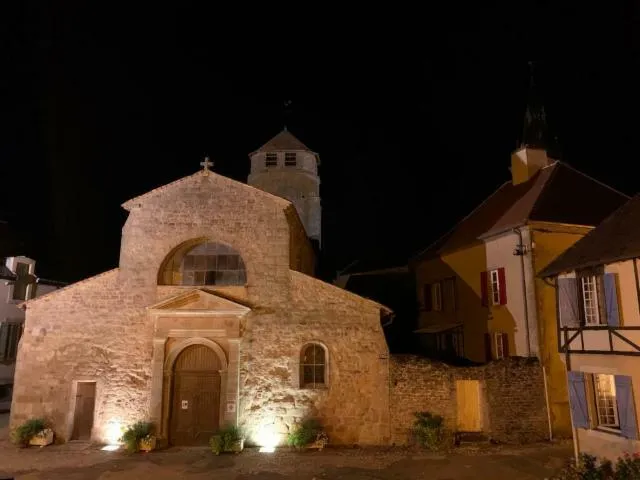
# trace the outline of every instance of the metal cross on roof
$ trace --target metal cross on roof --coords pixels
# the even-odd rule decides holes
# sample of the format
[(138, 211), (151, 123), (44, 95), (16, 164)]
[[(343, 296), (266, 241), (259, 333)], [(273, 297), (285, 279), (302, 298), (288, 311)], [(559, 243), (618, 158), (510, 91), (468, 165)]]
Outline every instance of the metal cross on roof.
[(203, 168), (203, 171), (206, 175), (209, 170), (209, 168), (215, 164), (211, 161), (210, 162), (210, 158), (207, 156), (202, 163), (201, 161), (200, 164)]

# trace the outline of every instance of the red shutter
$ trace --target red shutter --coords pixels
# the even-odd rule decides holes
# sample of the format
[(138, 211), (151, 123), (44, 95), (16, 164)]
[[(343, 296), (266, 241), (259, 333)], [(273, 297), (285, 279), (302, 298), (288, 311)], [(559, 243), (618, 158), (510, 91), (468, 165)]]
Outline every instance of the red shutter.
[(432, 285), (430, 284), (425, 284), (423, 287), (424, 305), (424, 309), (427, 311), (432, 311), (433, 307), (432, 296)]
[(505, 305), (507, 302), (506, 288), (505, 273), (505, 269), (503, 268), (498, 268), (499, 285), (500, 305)]
[(506, 358), (510, 356), (509, 353), (509, 337), (507, 333), (503, 333), (502, 335), (503, 349), (504, 354), (502, 355)]
[(481, 290), (481, 300), (482, 306), (488, 306), (488, 275), (486, 271), (484, 271), (480, 273)]
[(487, 362), (492, 360), (492, 346), (491, 335), (490, 333), (486, 333), (484, 334), (485, 340), (485, 354)]

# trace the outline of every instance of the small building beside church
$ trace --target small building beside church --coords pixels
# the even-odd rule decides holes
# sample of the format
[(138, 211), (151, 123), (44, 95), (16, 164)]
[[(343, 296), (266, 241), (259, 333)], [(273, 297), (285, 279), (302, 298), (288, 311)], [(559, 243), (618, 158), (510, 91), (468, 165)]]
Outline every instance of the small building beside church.
[(155, 421), (160, 437), (173, 445), (206, 444), (213, 433), (226, 423), (241, 426), (252, 444), (266, 446), (282, 443), (291, 426), (308, 416), (321, 419), (333, 444), (384, 444), (389, 442), (389, 354), (382, 325), (391, 312), (384, 306), (314, 278), (315, 255), (311, 240), (321, 241), (318, 156), (287, 131), (283, 132), (252, 154), (249, 185), (210, 172), (207, 160), (204, 169), (123, 203), (128, 215), (123, 229), (118, 267), (26, 303), (25, 329), (19, 348), (11, 416), (12, 428), (32, 417), (48, 418), (61, 441), (77, 439), (108, 443), (118, 440), (122, 427), (139, 420)]

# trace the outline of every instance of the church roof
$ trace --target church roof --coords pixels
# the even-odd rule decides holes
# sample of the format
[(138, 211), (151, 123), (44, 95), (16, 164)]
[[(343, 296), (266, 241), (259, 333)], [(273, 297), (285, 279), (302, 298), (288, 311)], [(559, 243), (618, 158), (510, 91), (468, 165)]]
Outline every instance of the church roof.
[(434, 257), (480, 243), (482, 239), (523, 225), (530, 221), (535, 221), (585, 226), (596, 226), (613, 211), (627, 201), (629, 197), (586, 175), (563, 162), (557, 161), (551, 165), (540, 170), (528, 181), (515, 185), (510, 181), (505, 183), (451, 230), (426, 249), (418, 254), (413, 260)]
[(354, 301), (367, 303), (380, 309), (386, 314), (392, 314), (393, 312), (389, 307), (369, 298), (362, 296), (298, 271), (290, 270), (294, 295), (299, 297), (304, 303), (308, 303), (313, 300), (328, 304), (333, 304), (326, 298), (336, 297), (340, 297)]
[(603, 222), (550, 263), (538, 276), (542, 277), (548, 277), (572, 270), (607, 264), (640, 257), (640, 195), (638, 194), (608, 217)]
[(173, 187), (190, 182), (195, 182), (207, 178), (211, 181), (227, 183), (238, 189), (245, 189), (255, 194), (256, 192), (261, 196), (279, 205), (284, 209), (292, 203), (287, 200), (242, 182), (237, 181), (230, 178), (211, 171), (204, 171), (202, 170), (191, 175), (179, 179), (156, 188), (148, 192), (133, 198), (122, 204), (122, 207), (128, 211), (136, 205), (148, 199), (153, 198), (162, 193), (170, 191)]
[(318, 157), (317, 153), (310, 149), (289, 131), (286, 128), (272, 138), (255, 151), (250, 154), (251, 155), (261, 152), (270, 152), (291, 150), (302, 151), (306, 151), (312, 153)]

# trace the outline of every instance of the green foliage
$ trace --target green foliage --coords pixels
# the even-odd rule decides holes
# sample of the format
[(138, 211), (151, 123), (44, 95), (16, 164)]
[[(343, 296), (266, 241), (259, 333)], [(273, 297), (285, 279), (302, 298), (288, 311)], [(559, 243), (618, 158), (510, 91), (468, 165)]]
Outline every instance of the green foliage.
[(605, 459), (598, 461), (596, 457), (586, 454), (582, 454), (577, 465), (573, 464), (569, 465), (553, 478), (555, 480), (625, 480), (640, 479), (640, 454), (635, 453), (632, 455), (626, 454), (622, 457), (618, 458), (615, 465), (610, 461)]
[(229, 425), (220, 429), (218, 433), (210, 438), (209, 443), (211, 449), (214, 454), (218, 455), (222, 452), (239, 452), (241, 449), (241, 443), (244, 438), (244, 436), (240, 428), (234, 425)]
[(139, 441), (145, 438), (154, 435), (155, 431), (154, 425), (149, 422), (139, 421), (126, 429), (122, 435), (121, 440), (125, 445), (126, 450), (130, 453), (136, 453), (139, 449)]
[(323, 430), (321, 423), (317, 419), (312, 418), (304, 420), (301, 424), (294, 427), (289, 433), (287, 439), (287, 445), (299, 448), (312, 443)]
[(224, 443), (221, 435), (214, 435), (210, 438), (209, 443), (211, 450), (215, 455), (219, 455), (223, 450)]
[(31, 439), (47, 427), (45, 420), (41, 418), (34, 418), (27, 421), (15, 429), (11, 434), (11, 441), (16, 445), (26, 447)]
[(442, 446), (445, 440), (444, 421), (443, 417), (439, 415), (435, 415), (428, 412), (417, 412), (413, 414), (416, 418), (413, 427), (413, 432), (420, 445), (431, 450), (439, 450)]

